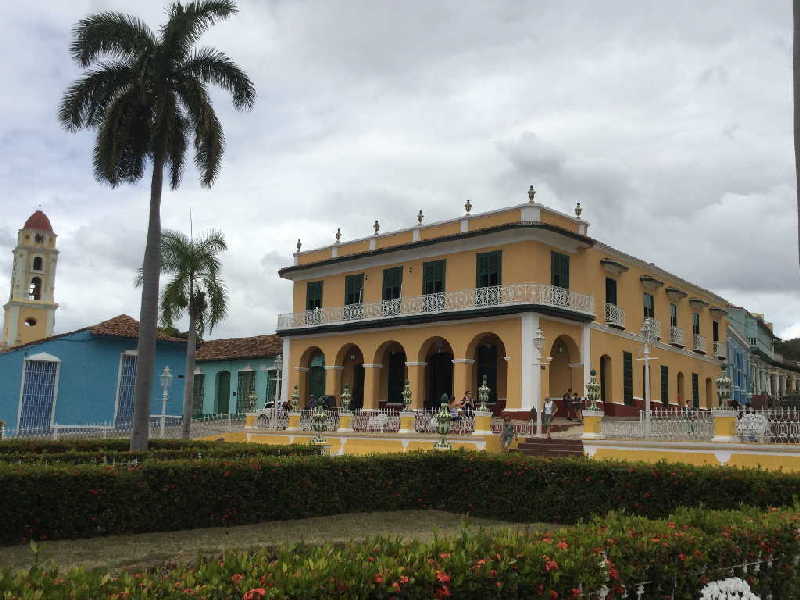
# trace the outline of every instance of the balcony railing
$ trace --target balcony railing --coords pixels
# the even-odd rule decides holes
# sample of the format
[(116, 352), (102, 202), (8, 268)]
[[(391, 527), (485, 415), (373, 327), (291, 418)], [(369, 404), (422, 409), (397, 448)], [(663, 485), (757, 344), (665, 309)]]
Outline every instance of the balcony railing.
[(693, 351), (705, 353), (706, 351), (706, 340), (704, 336), (698, 334), (694, 334), (693, 339)]
[(727, 358), (727, 351), (726, 344), (722, 342), (718, 341), (713, 341), (713, 354), (717, 357), (722, 359)]
[(684, 346), (684, 340), (683, 329), (675, 326), (670, 326), (670, 343), (675, 345)]
[(534, 283), (519, 283), (504, 285), (436, 293), (413, 297), (404, 297), (372, 303), (362, 303), (336, 307), (319, 308), (302, 312), (283, 314), (278, 316), (278, 330), (282, 330), (365, 320), (374, 320), (402, 316), (457, 312), (492, 307), (530, 304), (547, 306), (594, 316), (594, 297), (554, 286)]
[(624, 328), (625, 315), (623, 309), (614, 304), (606, 303), (605, 306), (605, 322), (609, 325)]
[(646, 326), (650, 329), (654, 336), (656, 340), (661, 340), (661, 322), (656, 319), (652, 317), (646, 317), (643, 322), (642, 328)]

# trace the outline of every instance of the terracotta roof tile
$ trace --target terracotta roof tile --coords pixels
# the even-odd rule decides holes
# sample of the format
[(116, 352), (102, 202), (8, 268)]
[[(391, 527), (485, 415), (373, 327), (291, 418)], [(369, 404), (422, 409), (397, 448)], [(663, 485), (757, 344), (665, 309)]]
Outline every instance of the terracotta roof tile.
[(27, 219), (23, 227), (25, 229), (33, 229), (42, 230), (50, 233), (54, 233), (49, 219), (43, 211), (37, 210)]
[(251, 337), (210, 340), (203, 343), (198, 349), (196, 359), (200, 361), (274, 357), (282, 351), (282, 342), (280, 337), (276, 335), (261, 335)]
[[(122, 314), (88, 328), (93, 335), (104, 336), (111, 336), (129, 338), (138, 338), (139, 332), (139, 322), (128, 315)], [(172, 337), (159, 333), (157, 339), (163, 341), (182, 342), (186, 343), (186, 339)]]

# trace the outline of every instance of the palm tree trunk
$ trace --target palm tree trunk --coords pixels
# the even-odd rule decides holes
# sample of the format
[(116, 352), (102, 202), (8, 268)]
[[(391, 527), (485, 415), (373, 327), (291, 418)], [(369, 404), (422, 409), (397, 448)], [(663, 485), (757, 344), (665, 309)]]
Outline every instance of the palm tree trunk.
[(130, 447), (132, 451), (147, 450), (150, 424), (150, 397), (152, 386), (156, 347), (156, 329), (158, 314), (158, 305), (160, 262), (160, 244), (161, 232), (160, 209), (164, 164), (162, 156), (157, 156), (154, 160), (150, 194), (149, 220), (146, 246), (142, 268), (142, 289), (136, 371), (133, 428)]
[(796, 177), (796, 195), (797, 213), (796, 213), (798, 233), (798, 260), (800, 260), (800, 0), (793, 0), (793, 93), (794, 115), (794, 146)]
[(191, 421), (193, 414), (193, 388), (196, 348), (196, 320), (194, 307), (192, 306), (193, 302), (190, 299), (189, 316), (189, 330), (187, 340), (185, 379), (183, 404), (182, 437), (185, 439), (189, 439), (191, 435)]

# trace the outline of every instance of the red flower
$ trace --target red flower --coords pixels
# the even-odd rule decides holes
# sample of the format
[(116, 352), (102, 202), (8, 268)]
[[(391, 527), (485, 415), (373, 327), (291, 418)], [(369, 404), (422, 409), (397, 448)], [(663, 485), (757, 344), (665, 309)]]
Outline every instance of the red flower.
[(235, 574), (231, 576), (231, 581), (236, 585), (238, 585), (244, 577), (244, 575), (240, 574)]
[(450, 553), (443, 553), (445, 552), (439, 554), (439, 556), (440, 558), (445, 559), (449, 558), (451, 556)]
[(452, 595), (447, 585), (442, 585), (440, 588), (435, 591), (435, 596), (440, 599), (443, 598), (448, 597)]
[(568, 548), (568, 543), (564, 541), (560, 541), (557, 545), (557, 548), (564, 550)]
[(559, 596), (558, 592), (554, 590), (550, 590), (550, 598), (554, 600), (558, 598)]
[(436, 579), (441, 583), (449, 583), (451, 580), (450, 576), (446, 573), (442, 571), (436, 571)]
[(385, 581), (381, 574), (376, 574), (373, 579), (374, 583), (379, 583), (377, 584), (384, 583), (384, 581)]
[(553, 570), (557, 570), (558, 568), (558, 563), (554, 560), (547, 560), (545, 563), (545, 568), (548, 572)]
[(687, 557), (684, 553), (679, 553), (678, 557), (680, 561), (685, 561)]
[(260, 600), (266, 596), (266, 588), (256, 588), (250, 590), (243, 595), (243, 600)]
[(95, 489), (89, 489), (88, 492), (93, 495), (95, 495), (95, 496), (99, 494), (99, 490)]

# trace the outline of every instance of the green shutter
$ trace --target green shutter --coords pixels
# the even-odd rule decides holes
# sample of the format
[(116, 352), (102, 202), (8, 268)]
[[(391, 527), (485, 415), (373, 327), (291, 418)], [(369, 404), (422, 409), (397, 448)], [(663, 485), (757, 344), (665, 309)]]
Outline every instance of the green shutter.
[(607, 304), (617, 305), (617, 281), (611, 278), (605, 278), (605, 288), (606, 300), (605, 300)]
[(633, 405), (633, 363), (632, 354), (628, 352), (623, 352), (623, 375), (624, 397), (624, 404)]
[(697, 409), (700, 407), (699, 396), (699, 381), (698, 374), (694, 373), (692, 375), (692, 396), (693, 408)]
[(669, 374), (669, 370), (667, 366), (662, 365), (660, 368), (661, 384), (660, 388), (661, 398), (662, 403), (666, 406), (669, 404), (669, 386), (668, 382)]
[(395, 267), (383, 270), (383, 283), (382, 300), (391, 300), (400, 297), (402, 284), (403, 267)]
[(501, 285), (501, 272), (502, 256), (501, 251), (493, 251), (495, 252), (481, 253), (476, 254), (476, 288)]
[(312, 310), (316, 308), (320, 308), (322, 304), (323, 281), (318, 281), (316, 282), (307, 282), (307, 289), (306, 310)]
[(568, 255), (556, 252), (551, 252), (551, 284), (554, 286), (561, 287), (567, 289), (569, 288), (569, 280), (570, 260)]
[(345, 305), (357, 304), (363, 302), (363, 287), (364, 275), (363, 274), (351, 275), (346, 276), (345, 283)]
[(431, 294), (445, 291), (445, 266), (446, 264), (444, 260), (427, 262), (423, 264), (423, 294)]

